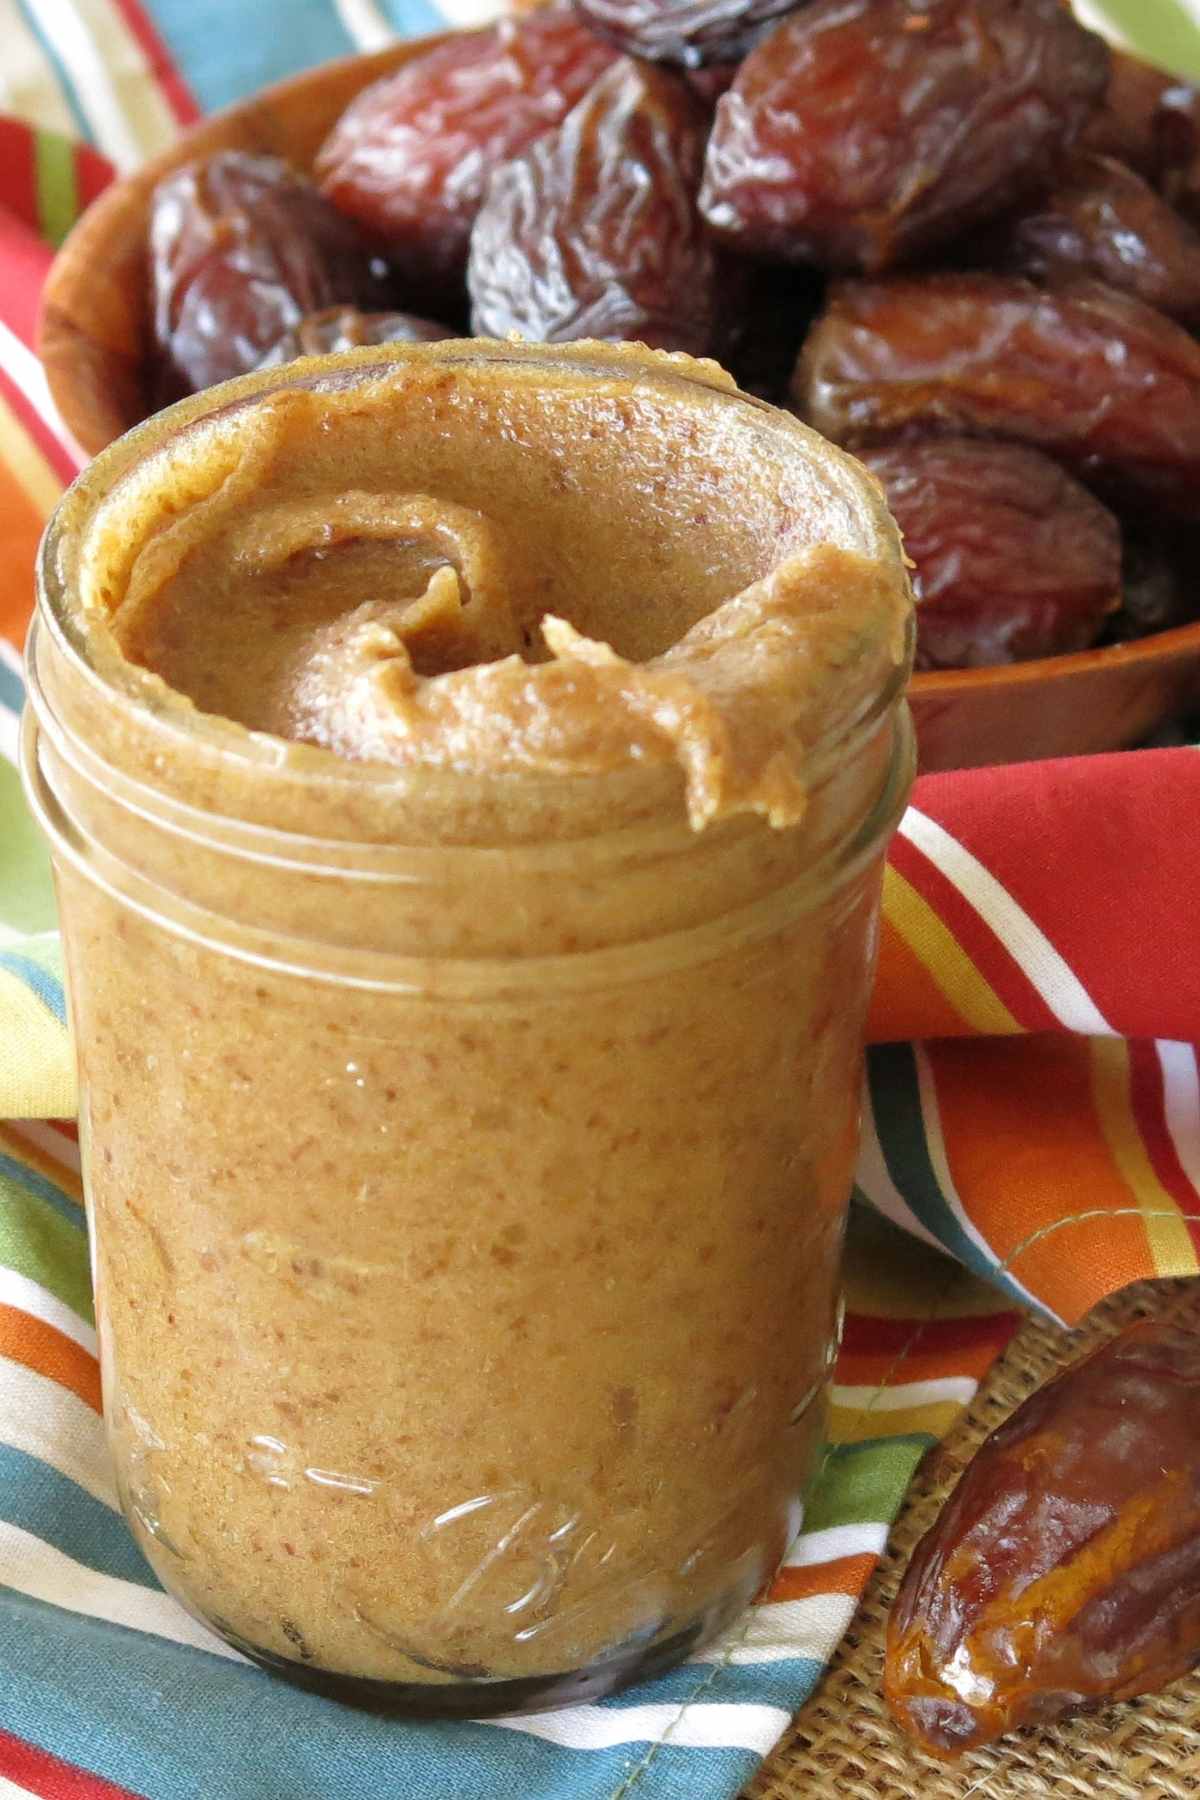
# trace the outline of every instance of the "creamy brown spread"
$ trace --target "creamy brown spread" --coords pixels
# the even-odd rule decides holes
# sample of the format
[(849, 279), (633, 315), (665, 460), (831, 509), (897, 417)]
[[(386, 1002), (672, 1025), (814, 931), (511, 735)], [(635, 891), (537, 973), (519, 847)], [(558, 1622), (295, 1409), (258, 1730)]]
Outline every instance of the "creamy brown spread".
[(794, 422), (735, 396), (714, 367), (599, 345), (556, 352), (473, 344), (372, 351), (257, 377), (186, 404), (99, 460), (67, 501), (54, 536), (35, 666), (40, 782), (55, 849), (78, 1052), (107, 1414), (125, 1507), (158, 1574), (190, 1607), (256, 1653), (339, 1676), (467, 1690), (466, 1711), (497, 1704), (476, 1683), (534, 1680), (534, 1700), (602, 1691), (665, 1646), (677, 1656), (744, 1604), (781, 1557), (819, 1438), (857, 1125), (860, 1047), (883, 847), (907, 780), (897, 710), (909, 599), (897, 538), (864, 472)]

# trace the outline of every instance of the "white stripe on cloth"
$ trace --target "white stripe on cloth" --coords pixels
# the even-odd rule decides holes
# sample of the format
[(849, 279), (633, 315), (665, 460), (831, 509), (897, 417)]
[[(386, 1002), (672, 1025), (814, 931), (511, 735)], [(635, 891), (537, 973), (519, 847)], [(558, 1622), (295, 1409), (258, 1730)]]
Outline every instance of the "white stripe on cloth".
[(912, 806), (900, 821), (899, 832), (918, 848), (968, 902), (1016, 962), (1054, 1016), (1068, 1030), (1087, 1035), (1116, 1035), (1068, 964), (1025, 910), (978, 859), (938, 823)]
[(22, 1138), (52, 1160), (76, 1175), (81, 1174), (81, 1164), (78, 1143), (74, 1138), (48, 1121), (36, 1120), (9, 1121), (8, 1128), (15, 1136)]
[(764, 1755), (776, 1744), (791, 1721), (791, 1713), (779, 1707), (746, 1703), (693, 1703), (685, 1704), (650, 1704), (609, 1709), (583, 1705), (557, 1713), (495, 1718), (479, 1722), (529, 1734), (572, 1749), (600, 1749), (638, 1742), (664, 1743), (687, 1748), (741, 1748)]
[(124, 173), (172, 141), (175, 127), (135, 40), (118, 13), (103, 0), (26, 0), (27, 6), (60, 62), (99, 149)]
[(449, 25), (460, 28), (478, 27), (492, 23), (501, 9), (494, 0), (438, 0), (438, 8)]
[[(901, 1410), (948, 1402), (965, 1405), (974, 1397), (978, 1383), (969, 1377), (947, 1377), (883, 1387), (833, 1385), (830, 1394), (832, 1403), (843, 1407), (875, 1411)], [(847, 1554), (841, 1551), (828, 1554)]]
[(397, 33), (374, 0), (336, 0), (336, 9), (343, 27), (360, 52), (374, 52), (397, 40)]
[(714, 1642), (688, 1659), (690, 1665), (755, 1665), (802, 1659), (827, 1662), (849, 1625), (858, 1604), (857, 1597), (836, 1592), (818, 1593), (798, 1600), (760, 1603), (752, 1608), (748, 1616)]
[(39, 128), (52, 130), (72, 139), (79, 135), (76, 120), (56, 72), (34, 35), (29, 31), (14, 0), (0, 0), (0, 42), (3, 46), (3, 55), (0, 59), (0, 111), (13, 115)]
[(1156, 1045), (1163, 1083), (1166, 1124), (1181, 1167), (1200, 1198), (1200, 1077), (1197, 1066), (1197, 1051), (1192, 1045), (1160, 1039)]
[(0, 1800), (38, 1800), (38, 1796), (32, 1794), (30, 1790), (18, 1787), (15, 1783), (0, 1774)]
[(98, 1355), (97, 1337), (94, 1328), (45, 1287), (15, 1270), (0, 1265), (0, 1301), (28, 1314), (63, 1334), (93, 1357)]
[(0, 1443), (51, 1467), (111, 1510), (120, 1511), (101, 1418), (83, 1401), (53, 1379), (6, 1357), (0, 1357)]
[(50, 393), (41, 365), (36, 356), (0, 318), (0, 366), (44, 423), (81, 466), (88, 460), (62, 422)]
[(831, 1527), (818, 1531), (802, 1534), (791, 1547), (784, 1559), (783, 1567), (807, 1567), (861, 1554), (880, 1554), (886, 1545), (889, 1526), (883, 1522), (868, 1522)]
[(8, 1522), (0, 1520), (0, 1585), (70, 1612), (157, 1636), (189, 1648), (199, 1649), (239, 1663), (249, 1660), (195, 1621), (168, 1594), (86, 1568), (41, 1539)]
[(902, 1229), (940, 1252), (945, 1253), (945, 1247), (909, 1205), (893, 1182), (883, 1151), (875, 1120), (869, 1082), (864, 1080), (861, 1113), (862, 1123), (856, 1181), (863, 1194), (880, 1213)]
[[(941, 1123), (936, 1087), (927, 1053), (920, 1043), (913, 1045), (914, 1066), (916, 1070), (923, 1131), (931, 1167), (943, 1200), (965, 1235), (978, 1250), (984, 1263), (995, 1266), (999, 1260), (994, 1250), (972, 1221), (958, 1195), (949, 1164)], [(1008, 1270), (1004, 1270), (1006, 1280), (1031, 1307), (1045, 1311), (1049, 1309)]]

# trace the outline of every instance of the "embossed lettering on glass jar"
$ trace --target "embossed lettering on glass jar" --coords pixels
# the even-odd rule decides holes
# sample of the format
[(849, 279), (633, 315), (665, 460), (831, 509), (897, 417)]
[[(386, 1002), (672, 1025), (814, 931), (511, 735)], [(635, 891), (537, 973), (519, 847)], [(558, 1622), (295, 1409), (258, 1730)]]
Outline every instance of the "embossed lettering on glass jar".
[[(795, 1529), (818, 1445), (836, 1329), (837, 1269), (857, 1138), (862, 1023), (872, 971), (882, 856), (911, 779), (908, 596), (897, 536), (867, 475), (795, 421), (733, 391), (714, 367), (617, 347), (526, 348), (475, 343), (365, 350), (240, 379), (161, 414), (103, 454), (64, 500), (45, 546), (24, 757), (27, 787), (53, 846), (77, 1047), (105, 1404), (123, 1504), (139, 1543), (172, 1594), (254, 1658), (331, 1693), (421, 1712), (474, 1714), (567, 1703), (667, 1666), (732, 1619), (770, 1577)], [(439, 761), (410, 720), (374, 761), (203, 710), (126, 651), (150, 640), (120, 610), (170, 562), (172, 532), (212, 517), (289, 534), (278, 513), (354, 489), (355, 519), (414, 487), (404, 542), (464, 573), (470, 558), (428, 522), (476, 511), (533, 594), (524, 655), (465, 675), (522, 684), (519, 709)], [(546, 682), (610, 699), (551, 755), (522, 732)], [(789, 687), (742, 716), (734, 703), (786, 651)], [(775, 613), (811, 559), (800, 652)], [(402, 681), (430, 708), (453, 676)], [(571, 619), (545, 631), (555, 662), (532, 646), (542, 612)], [(701, 706), (678, 645), (713, 681)], [(215, 593), (207, 618), (218, 645), (227, 597)], [(639, 724), (648, 691), (671, 704)]]

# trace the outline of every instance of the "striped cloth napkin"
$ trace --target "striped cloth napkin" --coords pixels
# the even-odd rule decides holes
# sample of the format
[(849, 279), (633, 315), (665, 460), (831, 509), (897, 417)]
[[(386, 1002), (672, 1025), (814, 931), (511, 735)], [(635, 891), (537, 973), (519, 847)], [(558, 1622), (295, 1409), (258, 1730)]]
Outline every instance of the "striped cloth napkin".
[[(260, 0), (0, 0), (0, 343), (0, 1085), (0, 1795), (76, 1800), (329, 1800), (359, 1792), (425, 1800), (718, 1800), (735, 1794), (813, 1688), (852, 1615), (919, 1458), (952, 1424), (1030, 1306), (1072, 1323), (1105, 1293), (1140, 1277), (1200, 1271), (1200, 963), (1186, 906), (1200, 865), (1200, 754), (1183, 748), (923, 779), (888, 866), (859, 1179), (846, 1271), (847, 1314), (826, 1460), (800, 1536), (768, 1596), (720, 1641), (669, 1675), (597, 1704), (520, 1720), (414, 1726), (363, 1716), (274, 1682), (210, 1636), (162, 1593), (123, 1526), (104, 1449), (60, 960), (46, 858), (24, 809), (13, 763), (33, 551), (42, 523), (75, 466), (32, 352), (37, 294), (54, 245), (110, 175), (158, 149), (199, 113), (305, 64), (484, 12), (482, 0), (447, 0), (439, 15), (422, 0)], [(1128, 4), (1143, 49), (1200, 75), (1200, 28), (1175, 0)], [(1105, 0), (1111, 29), (1125, 24), (1126, 0)]]

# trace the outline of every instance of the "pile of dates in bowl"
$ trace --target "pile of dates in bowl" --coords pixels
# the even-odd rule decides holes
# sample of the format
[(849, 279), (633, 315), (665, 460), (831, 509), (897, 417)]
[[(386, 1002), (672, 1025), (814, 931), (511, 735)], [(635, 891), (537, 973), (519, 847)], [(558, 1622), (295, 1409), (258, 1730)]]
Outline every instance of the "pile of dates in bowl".
[(627, 339), (721, 361), (747, 390), (791, 410), (862, 458), (882, 485), (906, 538), (919, 604), (918, 666), (929, 669), (1005, 664), (1145, 635), (1200, 617), (1200, 584), (1189, 581), (1200, 530), (1200, 91), (1110, 49), (1058, 0), (560, 0), (436, 42), (356, 95), (306, 170), (233, 150), (175, 169), (154, 191), (149, 232), (154, 406), (262, 364), (355, 344), (519, 332), (526, 340)]

